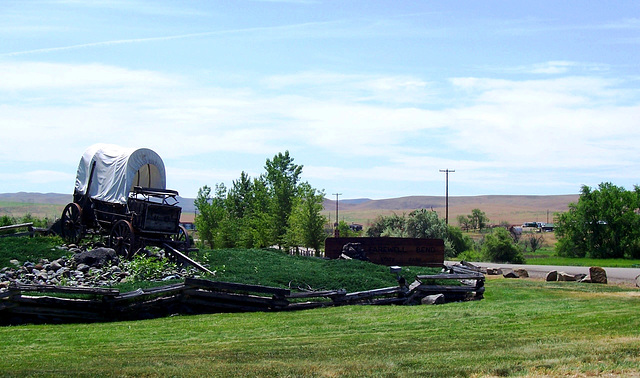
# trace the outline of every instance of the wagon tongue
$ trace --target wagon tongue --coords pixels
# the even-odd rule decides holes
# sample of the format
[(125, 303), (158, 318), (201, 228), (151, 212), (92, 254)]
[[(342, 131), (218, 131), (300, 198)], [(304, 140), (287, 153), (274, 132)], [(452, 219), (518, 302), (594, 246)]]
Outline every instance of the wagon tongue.
[(163, 246), (165, 249), (165, 251), (177, 260), (185, 264), (188, 264), (193, 266), (199, 270), (212, 275), (216, 274), (197, 262), (171, 246), (165, 243)]

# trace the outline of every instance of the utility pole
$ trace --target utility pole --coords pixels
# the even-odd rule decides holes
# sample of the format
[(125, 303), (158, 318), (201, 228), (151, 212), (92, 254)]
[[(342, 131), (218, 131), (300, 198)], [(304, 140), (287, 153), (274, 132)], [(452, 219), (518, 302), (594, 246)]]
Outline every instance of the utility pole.
[(342, 195), (342, 193), (334, 193), (332, 194), (336, 196), (336, 218), (334, 232), (334, 237), (339, 237), (339, 231), (338, 227), (339, 223), (338, 204), (339, 200), (338, 201), (338, 196)]
[(448, 193), (448, 176), (450, 172), (455, 172), (455, 170), (452, 170), (446, 169), (444, 170), (440, 170), (438, 171), (446, 173), (446, 197), (445, 195), (446, 201), (446, 214), (445, 218), (446, 222), (446, 225), (448, 225), (448, 215), (449, 211), (448, 206), (449, 208)]

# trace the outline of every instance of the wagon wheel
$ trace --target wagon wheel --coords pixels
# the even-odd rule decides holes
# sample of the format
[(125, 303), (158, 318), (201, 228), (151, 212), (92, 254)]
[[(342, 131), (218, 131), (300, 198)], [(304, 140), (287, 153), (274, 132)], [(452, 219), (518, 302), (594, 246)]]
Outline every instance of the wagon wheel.
[(187, 254), (189, 250), (190, 246), (190, 241), (188, 233), (185, 227), (179, 226), (178, 232), (174, 235), (170, 236), (173, 242), (177, 249)]
[(69, 243), (77, 243), (81, 240), (84, 230), (82, 223), (82, 208), (76, 203), (69, 203), (63, 210), (61, 218), (61, 236)]
[(118, 255), (127, 258), (131, 258), (135, 252), (136, 239), (133, 228), (130, 222), (125, 220), (119, 220), (114, 225), (111, 230), (109, 237), (109, 246), (114, 249)]

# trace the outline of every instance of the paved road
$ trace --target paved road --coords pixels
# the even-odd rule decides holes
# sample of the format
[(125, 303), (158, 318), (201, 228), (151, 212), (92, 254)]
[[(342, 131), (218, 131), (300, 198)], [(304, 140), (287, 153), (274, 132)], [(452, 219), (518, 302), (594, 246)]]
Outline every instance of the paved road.
[[(563, 271), (570, 274), (589, 274), (589, 267), (563, 266), (532, 265), (508, 264), (503, 264), (480, 262), (473, 262), (474, 265), (487, 268), (488, 267), (498, 267), (504, 269), (516, 269), (521, 268), (526, 269), (530, 276), (536, 278), (545, 278), (547, 273), (554, 270), (559, 272)], [(613, 283), (620, 283), (636, 285), (636, 279), (640, 274), (640, 268), (604, 268), (607, 274), (608, 282)]]

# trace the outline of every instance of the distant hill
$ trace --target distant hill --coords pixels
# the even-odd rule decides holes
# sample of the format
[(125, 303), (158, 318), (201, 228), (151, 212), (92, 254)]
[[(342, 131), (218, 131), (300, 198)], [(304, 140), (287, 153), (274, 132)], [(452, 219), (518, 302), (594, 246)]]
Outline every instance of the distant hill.
[(46, 204), (65, 205), (72, 200), (72, 195), (68, 194), (44, 193), (18, 192), (19, 193), (0, 193), (0, 202), (30, 203), (33, 204)]
[[(73, 200), (72, 194), (44, 193), (19, 192), (17, 193), (0, 193), (0, 216), (6, 214), (19, 217), (27, 213), (37, 216), (59, 217), (64, 207)], [(182, 208), (182, 212), (191, 213), (195, 212), (194, 199), (178, 197), (179, 204)]]
[[(477, 208), (486, 213), (491, 223), (497, 224), (503, 222), (514, 224), (519, 224), (529, 221), (552, 222), (554, 214), (567, 211), (569, 203), (578, 201), (579, 195), (549, 195), (545, 196), (535, 195), (501, 195), (479, 196), (449, 196), (449, 223), (456, 225), (456, 216), (470, 214), (472, 210)], [(360, 200), (355, 203), (340, 200), (338, 204), (340, 220), (368, 225), (379, 215), (389, 215), (395, 213), (399, 215), (421, 208), (437, 211), (441, 217), (446, 217), (445, 196), (409, 196), (396, 198), (375, 200)], [(335, 200), (328, 199), (324, 200), (325, 215), (335, 221)]]
[[(486, 213), (491, 223), (497, 224), (503, 222), (514, 224), (520, 224), (529, 221), (553, 222), (553, 214), (567, 211), (569, 202), (577, 202), (579, 195), (522, 196), (506, 195), (476, 196), (455, 196), (449, 197), (449, 219), (451, 224), (457, 224), (456, 219), (458, 215), (470, 214), (473, 209), (478, 208)], [(409, 196), (405, 197), (375, 200), (364, 198), (339, 200), (339, 214), (340, 220), (367, 225), (379, 215), (401, 214), (410, 212), (416, 209), (431, 209), (438, 212), (441, 217), (445, 217), (445, 198), (441, 196)], [(5, 214), (21, 216), (28, 212), (36, 216), (59, 216), (64, 206), (73, 200), (70, 194), (20, 192), (0, 194), (0, 216)], [(336, 200), (324, 199), (324, 213), (331, 221), (335, 221)], [(194, 199), (177, 197), (184, 213), (195, 213)]]

